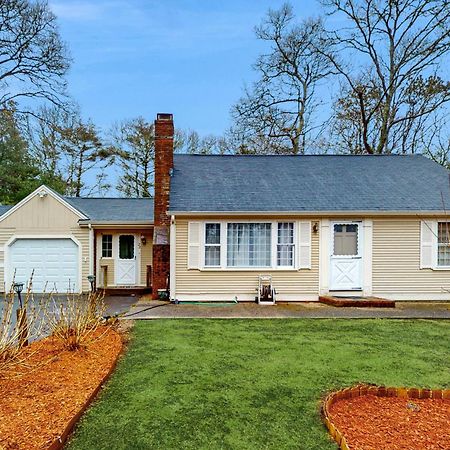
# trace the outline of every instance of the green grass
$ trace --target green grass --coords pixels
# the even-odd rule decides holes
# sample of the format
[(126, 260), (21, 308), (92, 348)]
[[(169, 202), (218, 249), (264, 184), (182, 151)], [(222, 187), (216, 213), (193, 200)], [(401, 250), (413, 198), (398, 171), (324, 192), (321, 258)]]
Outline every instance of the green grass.
[(86, 414), (69, 446), (70, 450), (107, 449), (336, 449), (321, 422), (319, 411), (320, 400), (328, 391), (361, 382), (366, 382), (396, 386), (450, 387), (450, 322), (441, 321), (359, 320), (189, 320), (140, 321), (136, 323), (128, 351), (98, 401)]

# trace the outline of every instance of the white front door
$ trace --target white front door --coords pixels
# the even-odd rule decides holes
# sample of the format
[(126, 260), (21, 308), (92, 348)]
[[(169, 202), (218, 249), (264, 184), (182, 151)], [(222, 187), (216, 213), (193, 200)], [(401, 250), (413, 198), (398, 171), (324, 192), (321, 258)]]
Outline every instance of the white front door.
[(131, 235), (118, 235), (118, 248), (115, 275), (115, 284), (120, 286), (123, 285), (136, 285), (136, 241), (135, 236), (130, 234)]
[(362, 226), (361, 222), (333, 222), (331, 228), (331, 244), (330, 267), (330, 290), (339, 290), (343, 291), (352, 290), (362, 290), (362, 279), (363, 272), (362, 267), (363, 262), (362, 255)]

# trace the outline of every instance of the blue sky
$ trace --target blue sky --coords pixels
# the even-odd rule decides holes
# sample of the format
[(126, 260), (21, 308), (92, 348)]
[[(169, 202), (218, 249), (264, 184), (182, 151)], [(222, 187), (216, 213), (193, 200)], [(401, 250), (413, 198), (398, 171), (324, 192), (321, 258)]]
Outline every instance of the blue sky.
[[(227, 1), (203, 0), (162, 0), (158, 1), (128, 0), (54, 0), (49, 3), (59, 20), (62, 38), (67, 42), (73, 61), (68, 79), (70, 93), (80, 105), (84, 118), (89, 117), (105, 131), (116, 121), (141, 115), (152, 122), (157, 112), (174, 112), (176, 127), (196, 130), (201, 134), (221, 134), (229, 125), (229, 109), (241, 94), (243, 86), (255, 77), (250, 66), (264, 49), (264, 44), (256, 39), (253, 30), (270, 8), (277, 9), (284, 1), (274, 0), (231, 0)], [(318, 14), (318, 3), (311, 0), (292, 2), (298, 18)]]

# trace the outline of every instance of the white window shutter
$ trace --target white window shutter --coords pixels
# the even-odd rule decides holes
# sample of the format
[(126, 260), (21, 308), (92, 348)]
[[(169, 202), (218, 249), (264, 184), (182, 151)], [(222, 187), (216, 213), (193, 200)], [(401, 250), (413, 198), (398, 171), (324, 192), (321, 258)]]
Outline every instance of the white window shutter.
[(434, 248), (437, 244), (436, 229), (436, 222), (432, 221), (421, 221), (420, 249), (420, 268), (432, 268), (434, 265)]
[(311, 221), (303, 221), (298, 223), (298, 269), (311, 269)]
[(188, 269), (200, 269), (200, 265), (201, 233), (201, 222), (189, 222), (188, 225)]

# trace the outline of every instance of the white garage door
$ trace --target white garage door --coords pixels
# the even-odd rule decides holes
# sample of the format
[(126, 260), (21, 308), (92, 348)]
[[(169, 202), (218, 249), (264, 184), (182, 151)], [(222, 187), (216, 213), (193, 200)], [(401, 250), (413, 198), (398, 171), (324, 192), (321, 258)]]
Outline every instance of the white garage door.
[(16, 273), (16, 282), (22, 282), (27, 283), (34, 268), (33, 287), (33, 292), (40, 292), (54, 290), (61, 293), (65, 293), (70, 289), (71, 291), (78, 292), (78, 275), (79, 271), (78, 262), (78, 246), (70, 239), (18, 239), (10, 246), (8, 262), (9, 268), (9, 277), (12, 278), (15, 269)]

